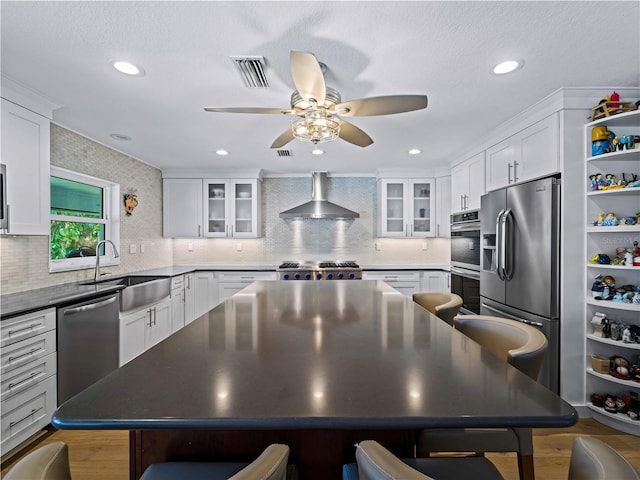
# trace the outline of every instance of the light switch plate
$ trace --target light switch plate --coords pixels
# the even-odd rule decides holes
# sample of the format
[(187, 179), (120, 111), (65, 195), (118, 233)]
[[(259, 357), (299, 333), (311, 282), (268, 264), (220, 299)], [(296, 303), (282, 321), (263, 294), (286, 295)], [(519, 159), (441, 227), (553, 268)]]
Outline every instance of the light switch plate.
[(137, 244), (130, 244), (129, 247), (129, 253), (132, 254), (136, 254), (137, 252)]

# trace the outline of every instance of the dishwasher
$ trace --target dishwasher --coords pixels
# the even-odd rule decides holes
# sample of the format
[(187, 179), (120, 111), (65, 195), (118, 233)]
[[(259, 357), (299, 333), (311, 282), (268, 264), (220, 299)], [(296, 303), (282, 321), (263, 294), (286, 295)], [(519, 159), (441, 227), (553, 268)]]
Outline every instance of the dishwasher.
[(58, 401), (59, 405), (119, 367), (119, 300), (120, 292), (104, 296), (57, 309)]

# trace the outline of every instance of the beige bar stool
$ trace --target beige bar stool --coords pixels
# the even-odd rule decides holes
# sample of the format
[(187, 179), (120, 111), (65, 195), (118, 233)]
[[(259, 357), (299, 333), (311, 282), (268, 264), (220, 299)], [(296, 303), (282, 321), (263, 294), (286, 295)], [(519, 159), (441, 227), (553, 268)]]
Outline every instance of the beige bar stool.
[(445, 292), (418, 292), (413, 294), (413, 301), (451, 325), (453, 325), (453, 319), (458, 314), (463, 302), (462, 298), (456, 294)]
[(71, 480), (71, 476), (69, 464), (68, 449), (66, 444), (58, 441), (40, 447), (27, 455), (14, 465), (4, 478), (4, 480)]
[[(534, 327), (517, 321), (498, 317), (479, 315), (457, 315), (454, 320), (454, 327), (504, 361), (509, 363), (532, 378), (537, 380), (544, 357), (548, 349), (548, 341), (542, 332)], [(485, 429), (479, 428), (467, 429), (430, 429), (421, 431), (418, 438), (417, 451), (419, 456), (429, 456), (429, 452), (473, 452), (478, 456), (483, 456), (485, 452), (517, 452), (519, 475), (521, 480), (534, 480), (533, 445), (531, 428), (499, 428)]]

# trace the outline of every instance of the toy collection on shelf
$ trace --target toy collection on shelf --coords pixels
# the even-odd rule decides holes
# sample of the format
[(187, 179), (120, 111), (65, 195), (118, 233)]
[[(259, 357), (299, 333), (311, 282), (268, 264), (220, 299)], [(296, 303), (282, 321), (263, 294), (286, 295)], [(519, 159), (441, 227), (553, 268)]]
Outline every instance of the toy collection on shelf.
[(599, 274), (594, 279), (591, 289), (592, 295), (595, 300), (601, 300), (610, 301), (618, 303), (634, 304), (636, 305), (640, 304), (640, 286), (628, 284), (616, 288), (615, 279), (610, 275), (606, 275), (604, 276)]
[(604, 394), (594, 393), (591, 396), (591, 401), (594, 406), (602, 408), (609, 413), (615, 414), (620, 413), (625, 414), (631, 419), (636, 421), (640, 420), (640, 400), (637, 392), (630, 391), (628, 394), (617, 395), (613, 395), (609, 393)]
[(591, 264), (624, 266), (629, 267), (640, 267), (640, 248), (638, 245), (638, 241), (633, 241), (633, 248), (617, 247), (615, 253), (615, 257), (604, 253), (596, 253), (588, 260)]

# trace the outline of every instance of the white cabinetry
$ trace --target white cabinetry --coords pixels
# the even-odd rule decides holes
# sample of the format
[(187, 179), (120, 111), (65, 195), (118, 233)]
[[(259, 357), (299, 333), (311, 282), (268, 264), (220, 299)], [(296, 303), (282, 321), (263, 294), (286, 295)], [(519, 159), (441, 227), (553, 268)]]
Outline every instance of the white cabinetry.
[(241, 238), (255, 238), (261, 236), (261, 181), (257, 179), (212, 179), (192, 178), (163, 178), (163, 236), (170, 237), (196, 238), (200, 237)]
[(175, 332), (180, 329), (185, 325), (185, 280), (183, 275), (179, 275), (171, 278), (171, 288), (170, 292), (171, 304), (171, 333)]
[(445, 176), (436, 178), (436, 198), (435, 202), (436, 210), (436, 217), (435, 236), (449, 238), (450, 234), (451, 195), (451, 176)]
[(171, 334), (171, 299), (168, 297), (154, 304), (135, 311), (120, 315), (119, 365), (121, 366), (139, 355)]
[(486, 150), (486, 181), (487, 191), (495, 190), (512, 184), (524, 182), (559, 172), (560, 156), (560, 138), (559, 113), (554, 113), (548, 117), (521, 131)]
[(474, 210), (480, 208), (480, 198), (485, 193), (485, 152), (481, 152), (453, 167), (451, 171), (451, 211), (455, 213), (467, 210)]
[(198, 318), (218, 304), (218, 291), (215, 276), (213, 271), (198, 271), (193, 274), (194, 286), (194, 295), (195, 299), (194, 304), (194, 318)]
[(421, 291), (441, 291), (450, 292), (450, 276), (449, 272), (432, 270), (434, 271), (424, 271), (423, 274)]
[(6, 181), (9, 227), (0, 233), (36, 235), (48, 235), (50, 226), (50, 123), (49, 119), (2, 98), (1, 163), (6, 165), (7, 183)]
[(185, 237), (190, 238), (203, 236), (203, 211), (202, 188), (202, 179), (164, 178), (163, 183), (163, 237)]
[[(597, 173), (612, 174), (621, 179), (623, 171), (627, 179), (633, 174), (640, 176), (640, 149), (623, 150), (591, 157), (591, 134), (593, 127), (605, 125), (619, 137), (631, 134), (640, 135), (640, 110), (604, 118), (587, 124), (584, 129), (584, 142), (586, 153), (586, 221), (588, 226), (586, 230), (586, 250), (587, 257), (602, 253), (612, 258), (616, 258), (616, 248), (633, 248), (632, 240), (640, 240), (640, 225), (591, 226), (600, 213), (612, 212), (621, 217), (635, 217), (639, 204), (640, 188), (593, 190), (588, 178)], [(640, 436), (640, 422), (633, 420), (624, 413), (611, 413), (591, 403), (591, 394), (624, 396), (634, 394), (640, 396), (640, 384), (632, 380), (614, 377), (607, 372), (601, 373), (593, 370), (590, 359), (593, 354), (603, 357), (621, 356), (633, 363), (640, 357), (640, 343), (624, 343), (620, 340), (598, 336), (591, 322), (596, 313), (604, 314), (611, 323), (640, 326), (640, 305), (631, 303), (621, 303), (610, 300), (595, 300), (591, 290), (595, 277), (599, 275), (613, 277), (616, 287), (627, 285), (640, 286), (640, 267), (605, 264), (592, 264), (586, 258), (586, 330), (587, 334), (586, 401), (593, 417), (599, 421), (619, 430)]]
[(378, 181), (379, 214), (378, 231), (380, 237), (426, 237), (435, 236), (434, 228), (436, 211), (433, 204), (435, 179), (391, 179), (383, 178)]
[(400, 292), (407, 297), (411, 298), (413, 294), (422, 290), (421, 271), (363, 271), (363, 280), (381, 280)]
[(238, 271), (234, 272), (217, 272), (219, 293), (219, 301), (221, 302), (243, 289), (250, 284), (259, 280), (276, 280), (277, 276), (276, 272), (242, 271), (243, 272)]
[(203, 180), (203, 197), (205, 201), (205, 226), (204, 237), (225, 237), (244, 238), (259, 237), (261, 228), (260, 215), (261, 211), (260, 198), (261, 184), (260, 180), (207, 179)]
[(184, 321), (185, 325), (189, 324), (196, 318), (195, 311), (195, 273), (184, 274)]
[(56, 309), (48, 309), (3, 320), (0, 330), (1, 334), (1, 413), (0, 449), (2, 456), (38, 432), (50, 423), (50, 419), (57, 406), (56, 317)]

